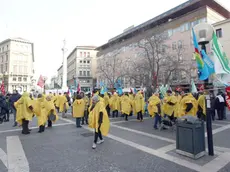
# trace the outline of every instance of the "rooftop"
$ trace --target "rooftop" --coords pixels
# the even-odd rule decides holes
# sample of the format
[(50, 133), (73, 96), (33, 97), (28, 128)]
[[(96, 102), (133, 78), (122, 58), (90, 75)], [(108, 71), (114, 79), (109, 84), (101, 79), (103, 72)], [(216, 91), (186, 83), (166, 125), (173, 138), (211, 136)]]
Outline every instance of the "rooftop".
[(230, 22), (230, 19), (226, 19), (226, 20), (221, 21), (213, 24), (213, 26), (217, 26), (223, 24)]
[(32, 44), (32, 42), (26, 39), (19, 37), (13, 37), (15, 38), (10, 38), (5, 40), (1, 42), (0, 43), (1, 44), (11, 41), (16, 41), (25, 43), (29, 43)]
[(123, 33), (111, 39), (105, 44), (101, 46), (96, 48), (96, 50), (102, 50), (107, 48), (110, 46), (119, 42), (130, 38), (145, 31), (167, 22), (171, 19), (174, 19), (187, 13), (197, 9), (204, 6), (208, 6), (226, 18), (230, 18), (230, 13), (228, 9), (215, 0), (189, 0), (180, 5), (168, 11), (164, 12), (164, 13), (149, 20), (135, 27), (130, 29)]

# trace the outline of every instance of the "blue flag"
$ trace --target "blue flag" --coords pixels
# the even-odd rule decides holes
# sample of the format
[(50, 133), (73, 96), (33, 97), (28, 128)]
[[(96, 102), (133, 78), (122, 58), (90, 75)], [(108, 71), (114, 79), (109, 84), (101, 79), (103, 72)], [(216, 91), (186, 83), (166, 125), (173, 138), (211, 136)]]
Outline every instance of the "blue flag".
[(123, 92), (122, 88), (118, 88), (117, 91), (120, 96), (121, 94), (122, 96)]
[(213, 74), (214, 73), (215, 73), (214, 63), (213, 62), (208, 56), (203, 49), (201, 52), (203, 60), (206, 65), (208, 69), (209, 75)]

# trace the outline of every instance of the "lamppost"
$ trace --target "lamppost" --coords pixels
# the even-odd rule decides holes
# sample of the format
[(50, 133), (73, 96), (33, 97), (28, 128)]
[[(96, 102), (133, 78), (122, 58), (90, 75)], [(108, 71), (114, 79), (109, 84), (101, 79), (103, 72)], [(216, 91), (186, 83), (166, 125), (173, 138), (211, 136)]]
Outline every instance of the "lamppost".
[[(206, 53), (206, 45), (212, 40), (212, 36), (214, 31), (213, 27), (209, 24), (205, 23), (202, 23), (197, 25), (193, 28), (198, 40), (199, 45), (201, 45), (202, 51), (203, 49)], [(208, 151), (210, 156), (213, 156), (214, 154), (213, 140), (212, 127), (212, 119), (210, 111), (211, 106), (210, 99), (209, 91), (207, 90), (209, 92), (207, 93), (206, 94), (206, 125), (207, 131), (208, 147)], [(206, 79), (204, 83), (205, 89), (209, 89), (208, 88), (208, 81), (210, 80)]]
[(46, 91), (46, 82), (48, 78), (44, 76), (43, 75), (44, 84), (44, 88), (43, 93), (46, 94), (45, 89)]
[(62, 83), (62, 89), (63, 91), (67, 91), (68, 90), (67, 83), (67, 58), (65, 58), (65, 52), (67, 52), (67, 49), (65, 47), (66, 43), (65, 39), (63, 42), (63, 46), (62, 50), (63, 54), (63, 76), (62, 80), (63, 78)]

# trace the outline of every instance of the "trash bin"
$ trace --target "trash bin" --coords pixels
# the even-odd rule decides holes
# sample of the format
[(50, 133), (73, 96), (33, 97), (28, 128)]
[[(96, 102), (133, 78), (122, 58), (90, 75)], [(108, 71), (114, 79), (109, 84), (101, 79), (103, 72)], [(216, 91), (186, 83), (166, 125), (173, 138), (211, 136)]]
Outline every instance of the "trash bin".
[(176, 140), (176, 152), (182, 155), (195, 159), (197, 159), (205, 155), (205, 137), (204, 122), (197, 119), (193, 120), (187, 120), (188, 119), (190, 118), (191, 119), (191, 116), (187, 118), (186, 117), (184, 118), (185, 120), (182, 120), (178, 121), (177, 127)]

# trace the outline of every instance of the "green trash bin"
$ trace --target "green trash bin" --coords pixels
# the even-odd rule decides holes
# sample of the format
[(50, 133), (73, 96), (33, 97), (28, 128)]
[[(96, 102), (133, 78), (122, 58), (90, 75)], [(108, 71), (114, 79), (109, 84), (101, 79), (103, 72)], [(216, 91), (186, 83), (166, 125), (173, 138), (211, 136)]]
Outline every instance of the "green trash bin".
[(179, 121), (177, 125), (176, 142), (176, 152), (182, 155), (195, 159), (197, 159), (205, 155), (205, 137), (204, 122), (199, 120), (194, 120), (193, 122), (183, 121)]

